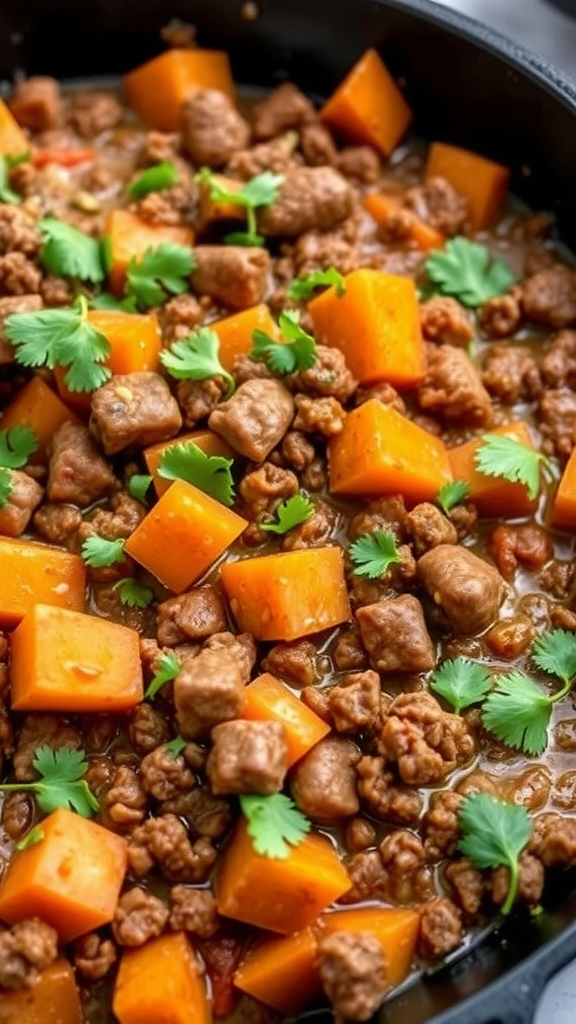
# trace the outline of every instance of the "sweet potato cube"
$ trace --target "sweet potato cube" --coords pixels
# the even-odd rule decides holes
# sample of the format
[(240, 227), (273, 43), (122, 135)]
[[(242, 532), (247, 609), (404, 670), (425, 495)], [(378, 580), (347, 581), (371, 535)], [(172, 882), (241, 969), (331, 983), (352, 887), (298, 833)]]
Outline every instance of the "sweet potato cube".
[(363, 199), (363, 206), (378, 225), (385, 229), (397, 218), (401, 210), (404, 220), (407, 225), (407, 240), (424, 252), (444, 247), (446, 239), (442, 233), (401, 206), (399, 200), (393, 196), (382, 193), (367, 193)]
[(261, 556), (228, 563), (221, 566), (221, 579), (233, 614), (241, 630), (251, 633), (258, 640), (292, 640), (330, 628), (349, 619), (351, 615), (344, 573), (342, 550), (336, 547), (320, 547)]
[(170, 243), (191, 246), (194, 240), (194, 232), (189, 226), (153, 224), (124, 209), (114, 209), (108, 217), (105, 234), (109, 240), (109, 254), (110, 258), (109, 283), (111, 291), (118, 296), (122, 296), (128, 264), (133, 256), (140, 261), (148, 248), (155, 248), (164, 243)]
[(306, 927), (329, 905), (350, 889), (351, 880), (335, 849), (328, 840), (317, 834), (308, 834), (299, 845), (289, 847), (289, 853), (285, 859), (273, 859), (255, 852), (245, 821), (241, 820), (223, 854), (216, 882), (216, 894), (218, 909), (221, 914), (270, 931), (289, 934)]
[(509, 169), (476, 153), (451, 145), (435, 142), (430, 147), (425, 170), (425, 178), (440, 176), (445, 178), (456, 191), (468, 199), (469, 209), (469, 219), (473, 230), (478, 231), (490, 226), (498, 214), (507, 189), (510, 175)]
[(266, 304), (260, 304), (211, 323), (210, 327), (219, 337), (219, 357), (224, 368), (231, 372), (236, 356), (248, 354), (253, 347), (252, 333), (255, 329), (259, 329), (274, 339), (278, 341), (279, 332), (276, 324)]
[[(447, 450), (454, 480), (460, 480), (468, 484), (469, 490), (468, 500), (472, 501), (476, 506), (480, 516), (518, 516), (529, 515), (534, 512), (538, 504), (538, 499), (531, 499), (524, 483), (511, 482), (501, 477), (486, 476), (476, 468), (475, 456), (482, 439), (477, 438)], [(507, 436), (531, 448), (535, 447), (528, 428), (521, 420), (496, 427), (490, 433)]]
[(158, 472), (164, 453), (174, 446), (191, 442), (195, 444), (209, 456), (218, 455), (231, 459), (236, 454), (219, 435), (208, 429), (202, 429), (147, 447), (143, 452), (148, 472), (153, 478), (154, 487), (158, 496), (164, 494), (172, 484), (172, 480), (160, 476)]
[(18, 124), (14, 116), (4, 101), (0, 99), (0, 154), (4, 156), (17, 156), (26, 153), (30, 150), (30, 143), (28, 137)]
[(210, 1024), (211, 1016), (203, 970), (185, 933), (177, 932), (162, 935), (137, 948), (123, 950), (113, 995), (113, 1014), (120, 1024)]
[(339, 297), (334, 285), (308, 302), (308, 307), (317, 341), (337, 348), (343, 353), (348, 367), (362, 386), (385, 381), (400, 389), (416, 387), (423, 378), (425, 371), (425, 355), (416, 290), (412, 279), (369, 269), (359, 269), (345, 276), (345, 293)]
[(281, 722), (284, 726), (288, 751), (287, 767), (290, 767), (330, 732), (330, 725), (322, 719), (279, 680), (270, 673), (263, 673), (247, 685), (245, 691), (245, 702), (242, 713), (242, 717), (249, 720)]
[(446, 449), (441, 440), (392, 408), (372, 398), (347, 414), (343, 429), (329, 444), (329, 473), (331, 493), (338, 495), (379, 495), (401, 493), (409, 504), (434, 500), (442, 486), (453, 479)]
[(127, 867), (126, 839), (70, 810), (59, 808), (41, 822), (42, 837), (39, 842), (13, 854), (0, 886), (0, 918), (10, 924), (36, 915), (56, 929), (61, 942), (65, 943), (112, 920)]
[(403, 136), (412, 118), (411, 110), (376, 50), (368, 48), (321, 109), (320, 116), (327, 125), (340, 132), (347, 141), (375, 146), (384, 156), (389, 156)]
[(0, 428), (6, 430), (18, 425), (26, 425), (36, 433), (39, 443), (37, 450), (31, 457), (32, 462), (46, 461), (48, 445), (54, 434), (63, 423), (69, 421), (76, 421), (76, 417), (70, 409), (39, 376), (34, 376), (18, 392), (3, 412), (0, 422)]
[(551, 526), (573, 530), (576, 526), (576, 448), (574, 448), (565, 466), (551, 505), (549, 520)]
[(153, 128), (166, 132), (177, 131), (180, 127), (182, 105), (188, 96), (196, 90), (209, 88), (218, 89), (234, 99), (234, 88), (228, 55), (224, 52), (199, 49), (182, 49), (174, 48), (163, 53), (123, 76), (123, 87), (128, 102), (144, 121)]
[(371, 932), (381, 944), (386, 962), (386, 979), (391, 987), (400, 984), (408, 974), (413, 960), (419, 929), (420, 914), (416, 911), (406, 908), (387, 908), (376, 906), (339, 910), (322, 915), (320, 922), (325, 934), (341, 930), (355, 932)]
[(136, 631), (106, 619), (43, 604), (34, 604), (11, 636), (11, 685), (12, 707), (16, 710), (79, 712), (117, 712), (131, 708), (141, 701), (143, 694), (143, 681), (139, 649), (139, 639)]
[(153, 314), (136, 314), (124, 312), (120, 310), (89, 310), (88, 321), (106, 337), (111, 346), (111, 354), (105, 362), (113, 374), (124, 374), (143, 371), (157, 371), (159, 363), (158, 355), (161, 349), (161, 338), (157, 320)]
[(0, 628), (10, 629), (16, 625), (33, 606), (37, 602), (79, 612), (85, 610), (86, 568), (81, 557), (46, 545), (19, 539), (0, 538)]
[(13, 990), (0, 989), (0, 1024), (83, 1024), (84, 1016), (72, 967), (66, 959), (60, 958), (42, 971), (37, 981), (30, 987)]
[(317, 997), (321, 992), (320, 978), (314, 964), (317, 947), (317, 935), (312, 926), (288, 936), (265, 938), (247, 953), (234, 974), (234, 983), (237, 988), (286, 1016), (295, 1016)]
[(196, 487), (183, 480), (175, 480), (128, 539), (125, 546), (126, 553), (140, 563), (176, 594), (182, 592), (211, 566), (246, 528), (247, 521)]

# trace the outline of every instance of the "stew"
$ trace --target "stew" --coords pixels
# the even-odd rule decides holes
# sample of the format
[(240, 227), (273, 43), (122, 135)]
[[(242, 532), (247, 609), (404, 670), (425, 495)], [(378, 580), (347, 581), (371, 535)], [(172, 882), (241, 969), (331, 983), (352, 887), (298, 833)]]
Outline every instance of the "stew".
[(0, 114), (0, 1024), (207, 1024), (212, 1019), (276, 1021), (328, 999), (337, 1021), (364, 1021), (409, 973), (440, 962), (498, 914), (531, 913), (542, 899), (547, 874), (576, 860), (576, 725), (571, 688), (576, 672), (576, 332), (576, 275), (554, 238), (550, 215), (526, 210), (508, 194), (508, 170), (484, 155), (407, 136), (413, 112), (374, 49), (365, 53), (320, 110), (289, 81), (258, 100), (237, 96), (226, 53), (199, 49), (181, 27), (164, 53), (126, 74), (120, 90), (64, 90), (50, 77), (19, 81)]

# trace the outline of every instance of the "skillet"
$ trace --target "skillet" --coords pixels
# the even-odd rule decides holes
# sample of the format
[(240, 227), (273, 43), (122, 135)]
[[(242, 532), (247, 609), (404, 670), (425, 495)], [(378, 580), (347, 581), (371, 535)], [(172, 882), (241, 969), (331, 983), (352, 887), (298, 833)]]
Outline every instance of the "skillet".
[[(512, 190), (534, 208), (554, 211), (561, 239), (569, 248), (576, 249), (576, 85), (549, 64), (469, 18), (425, 0), (260, 0), (256, 19), (247, 19), (241, 0), (184, 0), (169, 8), (159, 0), (76, 0), (4, 0), (0, 17), (0, 79), (9, 84), (19, 73), (52, 75), (67, 80), (119, 75), (159, 51), (159, 29), (172, 16), (196, 23), (201, 44), (229, 50), (236, 80), (251, 86), (270, 86), (290, 77), (317, 99), (329, 93), (364, 49), (377, 45), (391, 71), (405, 83), (407, 97), (416, 114), (414, 129), (419, 135), (467, 146), (512, 167)], [(378, 1019), (386, 1024), (531, 1024), (539, 995), (548, 979), (576, 955), (576, 878), (569, 871), (548, 886), (544, 912), (535, 917), (520, 915), (476, 938), (453, 961), (410, 984), (384, 1004)], [(309, 1024), (328, 1024), (332, 1016), (321, 1011), (302, 1017)]]

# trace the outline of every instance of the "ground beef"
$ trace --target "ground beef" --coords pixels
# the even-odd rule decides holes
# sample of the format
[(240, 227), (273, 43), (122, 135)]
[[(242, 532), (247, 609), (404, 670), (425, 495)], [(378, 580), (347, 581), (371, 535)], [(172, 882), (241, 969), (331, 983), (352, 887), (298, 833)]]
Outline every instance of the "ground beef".
[(197, 294), (209, 296), (217, 303), (236, 309), (244, 309), (262, 302), (265, 296), (271, 266), (270, 257), (266, 249), (259, 247), (247, 247), (231, 245), (197, 245), (194, 250), (196, 265), (191, 278), (193, 287)]
[(434, 296), (420, 305), (420, 319), (423, 336), (428, 341), (442, 344), (467, 345), (474, 335), (474, 328), (472, 322), (464, 308), (454, 298), (441, 296)]
[(297, 762), (290, 774), (290, 788), (293, 800), (303, 813), (316, 822), (337, 822), (357, 814), (360, 808), (355, 767), (360, 757), (360, 750), (351, 739), (330, 735), (320, 741)]
[(261, 209), (258, 218), (258, 227), (262, 234), (268, 237), (295, 237), (312, 230), (329, 231), (335, 228), (351, 215), (353, 207), (353, 193), (345, 178), (330, 166), (317, 167), (306, 167), (290, 169), (285, 174), (276, 201)]
[(205, 882), (217, 857), (217, 851), (207, 837), (201, 837), (191, 844), (186, 828), (175, 814), (163, 814), (162, 816), (148, 819), (131, 833), (128, 848), (128, 860), (129, 868), (137, 879), (145, 878), (155, 865), (169, 881), (182, 883), (197, 884)]
[[(0, 205), (0, 253), (4, 255), (16, 251), (28, 257), (34, 257), (39, 251), (42, 241), (42, 236), (35, 220), (24, 210), (19, 205)], [(42, 304), (37, 294), (20, 293), (17, 298), (9, 298), (0, 300), (0, 311), (3, 317), (12, 313), (27, 312), (33, 312), (40, 308)]]
[(403, 499), (401, 495), (376, 498), (366, 503), (365, 507), (353, 516), (350, 522), (349, 531), (350, 538), (354, 540), (366, 533), (371, 533), (377, 530), (388, 531), (394, 534), (397, 541), (401, 543), (408, 538), (407, 519), (407, 514)]
[(241, 385), (227, 402), (222, 403), (209, 417), (209, 426), (239, 453), (255, 462), (262, 462), (279, 443), (290, 425), (294, 414), (294, 404), (291, 394), (281, 382), (274, 380), (251, 380)]
[(366, 818), (358, 816), (347, 821), (344, 829), (343, 840), (345, 849), (351, 853), (362, 851), (374, 846), (376, 842), (376, 830), (374, 824)]
[(335, 728), (339, 732), (352, 732), (360, 730), (373, 730), (379, 723), (381, 689), (379, 674), (371, 670), (363, 672), (351, 673), (338, 680), (338, 684), (331, 689), (329, 695), (329, 705), (330, 715)]
[(92, 409), (90, 421), (90, 429), (102, 445), (107, 454), (115, 454), (132, 445), (145, 446), (168, 439), (177, 434), (182, 425), (182, 418), (177, 403), (171, 394), (167, 383), (159, 374), (147, 371), (116, 375), (92, 395)]
[(339, 520), (339, 513), (331, 506), (323, 502), (319, 501), (314, 504), (312, 514), (308, 520), (289, 531), (282, 541), (282, 550), (288, 551), (326, 545), (333, 535)]
[(0, 257), (0, 291), (1, 295), (22, 296), (39, 292), (42, 278), (41, 272), (38, 267), (21, 252), (17, 251), (12, 251)]
[(49, 501), (69, 503), (83, 508), (110, 494), (115, 485), (115, 478), (111, 467), (108, 462), (101, 454), (85, 426), (69, 421), (60, 426), (53, 436), (49, 450), (50, 459), (46, 491)]
[(576, 322), (576, 273), (564, 265), (554, 264), (539, 271), (525, 281), (522, 286), (522, 308), (525, 316), (532, 321), (554, 329), (567, 327)]
[(49, 543), (60, 545), (67, 545), (71, 543), (82, 521), (82, 514), (76, 506), (59, 503), (44, 503), (35, 513), (33, 519), (33, 526), (43, 538)]
[(369, 932), (352, 933), (344, 930), (321, 936), (318, 942), (315, 965), (319, 973), (323, 988), (332, 1005), (336, 1022), (350, 1021), (361, 1022), (369, 1020), (377, 1009), (387, 988), (386, 969), (382, 947), (378, 939)]
[(573, 819), (556, 814), (549, 813), (541, 815), (535, 819), (534, 830), (528, 846), (528, 851), (538, 858), (546, 868), (563, 868), (573, 863), (576, 859), (576, 823)]
[(135, 885), (120, 896), (112, 923), (112, 932), (117, 943), (122, 946), (133, 947), (141, 946), (152, 938), (157, 937), (163, 931), (168, 919), (169, 911), (165, 903), (155, 895)]
[(163, 715), (154, 709), (150, 703), (143, 702), (131, 710), (128, 721), (128, 730), (131, 743), (141, 754), (147, 754), (169, 740), (169, 727)]
[(475, 634), (484, 630), (496, 620), (503, 595), (503, 583), (501, 575), (495, 568), (466, 548), (457, 545), (440, 544), (421, 556), (417, 565), (418, 576), (431, 597), (446, 615), (454, 632), (459, 635)]
[(327, 437), (335, 436), (342, 430), (346, 416), (346, 412), (338, 401), (334, 397), (312, 398), (305, 395), (295, 395), (295, 402), (297, 411), (293, 424), (294, 429), (307, 433), (318, 434)]
[(386, 835), (379, 846), (379, 852), (387, 878), (386, 891), (386, 898), (394, 903), (401, 904), (419, 903), (430, 898), (434, 890), (431, 868), (426, 863), (426, 853), (420, 837), (409, 831), (400, 829)]
[(15, 842), (19, 842), (28, 832), (33, 825), (35, 814), (31, 796), (27, 793), (17, 792), (11, 792), (4, 795), (0, 816), (0, 821), (3, 829), (7, 836)]
[[(42, 308), (43, 303), (41, 297), (33, 294), (29, 295), (12, 296), (0, 298), (0, 366), (14, 363), (14, 348), (6, 336), (4, 328), (4, 323), (7, 317), (17, 313), (35, 312)], [(0, 248), (2, 243), (2, 212), (6, 209), (19, 209), (16, 207), (0, 205)]]
[(225, 630), (227, 625), (225, 606), (222, 598), (217, 590), (208, 584), (158, 604), (158, 643), (163, 646), (174, 646), (192, 640), (204, 639), (215, 633)]
[[(266, 461), (256, 469), (245, 474), (239, 485), (239, 493), (242, 500), (240, 511), (246, 518), (255, 523), (259, 523), (263, 520), (273, 521), (275, 511), (280, 502), (297, 494), (299, 489), (298, 478), (292, 471), (276, 466), (272, 462)], [(258, 540), (262, 539), (260, 534)]]
[(547, 532), (541, 527), (532, 523), (517, 525), (499, 525), (492, 530), (489, 536), (489, 550), (494, 558), (499, 571), (505, 580), (512, 580), (519, 565), (531, 572), (541, 569), (552, 557), (554, 552), (552, 542)]
[(166, 814), (173, 813), (185, 819), (193, 836), (219, 840), (229, 831), (232, 820), (232, 814), (230, 805), (226, 800), (214, 797), (206, 786), (199, 786), (176, 800), (164, 802), (161, 806), (161, 813)]
[(203, 649), (198, 656), (185, 660), (174, 683), (174, 701), (180, 731), (185, 738), (195, 739), (207, 735), (213, 727), (221, 722), (237, 718), (241, 713), (245, 698), (244, 690), (247, 679), (242, 666), (234, 655), (225, 650)]
[(121, 765), (115, 771), (110, 786), (100, 795), (101, 811), (106, 825), (114, 831), (124, 832), (139, 824), (143, 821), (147, 804), (147, 799), (139, 775), (127, 765)]
[(463, 717), (443, 711), (437, 700), (427, 690), (414, 693), (399, 694), (384, 711), (382, 728), (378, 742), (378, 750), (388, 761), (396, 762), (401, 779), (409, 785), (428, 785), (441, 782), (457, 767), (469, 761), (474, 752), (474, 740)]
[(251, 635), (247, 633), (235, 634), (229, 632), (215, 633), (205, 642), (204, 650), (226, 650), (229, 655), (235, 659), (246, 683), (249, 681), (252, 669), (256, 660), (256, 645)]
[(34, 479), (25, 472), (16, 469), (7, 471), (9, 475), (10, 491), (7, 502), (0, 509), (0, 535), (15, 538), (20, 536), (26, 529), (34, 511), (42, 499), (43, 489)]
[(108, 92), (97, 90), (78, 90), (70, 93), (67, 115), (67, 121), (82, 137), (90, 139), (104, 131), (114, 128), (121, 121), (123, 114), (123, 107), (117, 98)]
[[(541, 897), (544, 885), (544, 866), (541, 861), (531, 854), (524, 850), (519, 859), (519, 873), (517, 899), (532, 904), (537, 904)], [(489, 885), (492, 900), (497, 905), (503, 904), (507, 897), (510, 884), (510, 873), (507, 867), (503, 866), (495, 869), (492, 873)]]
[(561, 457), (569, 457), (572, 451), (576, 434), (576, 394), (568, 388), (544, 389), (538, 407), (539, 426), (543, 436), (542, 451), (547, 454), (555, 454)]
[(170, 906), (169, 927), (175, 931), (187, 931), (200, 938), (206, 939), (215, 934), (219, 927), (219, 919), (216, 902), (213, 893), (208, 889), (197, 889), (182, 885), (174, 885), (170, 891)]
[(79, 732), (71, 725), (65, 722), (61, 716), (39, 713), (25, 715), (19, 734), (16, 748), (13, 758), (13, 767), (15, 779), (22, 782), (30, 782), (38, 777), (33, 765), (37, 748), (42, 745), (46, 745), (55, 750), (64, 748), (77, 749), (82, 748), (82, 741)]
[(182, 755), (175, 756), (166, 745), (162, 745), (145, 755), (140, 764), (140, 774), (143, 790), (157, 800), (164, 801), (175, 798), (179, 793), (190, 791), (196, 783), (194, 775), (187, 766)]
[(404, 594), (399, 597), (381, 600), (358, 609), (356, 616), (364, 645), (368, 653), (372, 667), (381, 672), (406, 671), (427, 671), (433, 668), (436, 660), (434, 645), (428, 633), (420, 602), (413, 595)]
[(36, 917), (17, 922), (10, 928), (0, 934), (0, 986), (9, 989), (31, 988), (39, 978), (42, 971), (56, 960), (58, 953), (58, 936), (56, 930)]
[(547, 348), (540, 364), (540, 371), (545, 384), (551, 388), (569, 387), (573, 390), (576, 386), (576, 330), (561, 330), (553, 339)]
[(420, 931), (418, 945), (418, 951), (424, 960), (436, 960), (441, 959), (458, 947), (462, 941), (463, 935), (461, 912), (451, 900), (445, 897), (441, 897), (427, 902), (422, 909), (420, 921)]
[(478, 318), (481, 329), (488, 338), (506, 338), (516, 333), (521, 324), (522, 312), (520, 304), (521, 290), (515, 287), (510, 293), (490, 299), (483, 303), (478, 312)]
[(305, 232), (296, 239), (293, 252), (295, 269), (298, 276), (303, 277), (315, 271), (324, 269), (328, 266), (332, 266), (342, 274), (348, 274), (357, 267), (359, 258), (357, 245), (358, 233), (356, 222), (351, 217), (334, 231), (321, 231), (313, 230)]
[(264, 140), (272, 138), (289, 128), (295, 128), (316, 121), (317, 115), (311, 102), (293, 83), (285, 82), (268, 94), (265, 98), (254, 105), (252, 112), (252, 122), (254, 137), (259, 140)]
[(336, 163), (337, 153), (330, 131), (320, 122), (314, 122), (303, 126), (299, 134), (300, 147), (306, 163), (310, 166), (332, 165)]
[(72, 304), (74, 296), (70, 283), (63, 278), (49, 275), (42, 279), (40, 286), (40, 294), (44, 304), (50, 307), (55, 306), (67, 306)]
[(310, 641), (303, 640), (293, 642), (277, 644), (271, 648), (262, 662), (262, 668), (266, 671), (283, 679), (293, 686), (300, 688), (315, 685), (318, 681), (317, 653), (316, 646)]
[(160, 308), (158, 313), (164, 344), (169, 345), (174, 341), (185, 337), (199, 326), (203, 317), (203, 310), (195, 296), (186, 293), (172, 297), (165, 305)]
[(422, 409), (437, 415), (450, 422), (473, 426), (488, 426), (492, 419), (492, 406), (490, 397), (483, 385), (478, 372), (466, 351), (451, 345), (427, 345), (427, 367), (424, 379), (418, 390), (418, 402)]
[(373, 184), (378, 180), (381, 169), (380, 159), (375, 149), (370, 145), (344, 147), (337, 155), (334, 163), (342, 175), (364, 184)]
[(74, 945), (74, 965), (78, 973), (88, 981), (98, 981), (105, 977), (118, 958), (113, 940), (103, 938), (94, 931), (77, 939)]
[(457, 531), (453, 524), (441, 511), (437, 506), (427, 502), (423, 502), (415, 506), (406, 516), (406, 525), (413, 542), (414, 552), (418, 556), (440, 544), (448, 544), (455, 545), (457, 541)]
[(490, 346), (483, 358), (481, 377), (483, 384), (490, 394), (507, 404), (513, 404), (521, 400), (530, 400), (538, 396), (543, 388), (540, 371), (532, 352), (529, 348), (504, 342)]
[(177, 382), (176, 389), (177, 399), (182, 415), (184, 425), (189, 428), (193, 427), (200, 421), (206, 419), (224, 398), (227, 391), (227, 384), (223, 377), (218, 376), (205, 379), (200, 381), (190, 380), (181, 380)]
[(420, 817), (422, 801), (420, 795), (416, 790), (402, 784), (393, 774), (386, 765), (384, 758), (367, 755), (361, 758), (356, 765), (358, 780), (358, 792), (365, 810), (376, 818), (390, 823), (408, 826), (415, 825)]
[(277, 137), (271, 141), (258, 144), (247, 149), (238, 150), (232, 154), (227, 169), (233, 176), (242, 180), (247, 180), (267, 170), (277, 174), (283, 174), (288, 169), (295, 166), (294, 151), (298, 141), (297, 136), (292, 131)]
[(119, 491), (110, 498), (108, 509), (97, 509), (89, 522), (94, 532), (111, 540), (120, 539), (127, 539), (135, 530), (146, 514), (146, 507), (141, 502), (134, 499), (124, 491)]
[(186, 179), (180, 179), (173, 187), (156, 192), (150, 192), (134, 204), (134, 211), (137, 215), (151, 224), (166, 225), (176, 225), (189, 224), (194, 212), (194, 192)]
[(408, 190), (404, 197), (404, 203), (407, 208), (413, 210), (418, 217), (446, 236), (452, 236), (462, 233), (468, 217), (468, 200), (457, 193), (447, 180), (441, 177), (431, 177), (422, 184)]
[(445, 873), (446, 878), (454, 891), (454, 896), (461, 909), (468, 915), (476, 915), (480, 909), (485, 892), (485, 880), (480, 871), (474, 867), (469, 860), (462, 858), (448, 863)]
[(387, 897), (387, 876), (378, 849), (365, 849), (354, 854), (345, 860), (345, 866), (352, 883), (351, 888), (344, 893), (337, 901), (342, 904), (350, 905), (371, 900), (384, 901)]
[(250, 135), (250, 128), (229, 97), (217, 89), (205, 89), (195, 90), (185, 101), (182, 107), (181, 118), (184, 148), (196, 166), (222, 167), (236, 150), (242, 149), (247, 145)]
[(32, 76), (16, 84), (12, 93), (10, 101), (10, 107), (13, 114), (20, 125), (33, 131), (45, 131), (58, 127), (62, 120), (63, 108), (60, 84), (56, 79), (46, 76)]
[(270, 794), (282, 789), (287, 769), (288, 753), (286, 730), (282, 722), (276, 721), (252, 721), (237, 720), (221, 723), (213, 728), (211, 734), (212, 746), (206, 764), (206, 770), (214, 795), (251, 793)]

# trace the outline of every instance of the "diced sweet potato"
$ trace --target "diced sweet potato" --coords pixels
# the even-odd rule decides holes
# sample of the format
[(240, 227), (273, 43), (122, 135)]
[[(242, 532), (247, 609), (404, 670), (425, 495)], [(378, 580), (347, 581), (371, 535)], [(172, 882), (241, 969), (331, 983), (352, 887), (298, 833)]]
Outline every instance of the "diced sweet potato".
[(85, 610), (86, 569), (83, 560), (78, 556), (46, 545), (19, 539), (0, 538), (0, 628), (13, 628), (37, 602), (79, 612)]

